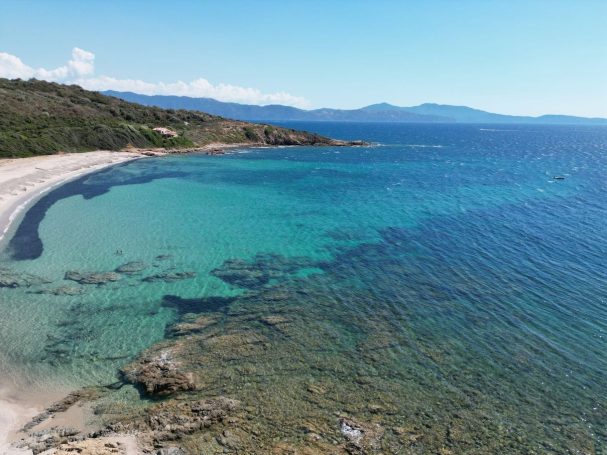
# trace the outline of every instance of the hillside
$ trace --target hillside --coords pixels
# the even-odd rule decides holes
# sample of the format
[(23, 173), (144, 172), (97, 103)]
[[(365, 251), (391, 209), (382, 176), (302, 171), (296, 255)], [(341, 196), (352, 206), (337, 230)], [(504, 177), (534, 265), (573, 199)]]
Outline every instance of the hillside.
[[(235, 121), (200, 112), (166, 109), (139, 105), (95, 92), (85, 90), (78, 86), (70, 86), (34, 80), (29, 81), (0, 79), (0, 157), (15, 157), (95, 150), (118, 150), (130, 145), (142, 148), (158, 147), (171, 148), (197, 147), (213, 143), (235, 144), (242, 143), (265, 145), (346, 145), (346, 142), (329, 139), (316, 134), (271, 126)], [(154, 131), (154, 127), (166, 127), (178, 133), (177, 137), (167, 138)]]
[(180, 108), (201, 110), (214, 114), (242, 120), (273, 121), (351, 121), (374, 122), (426, 123), (446, 122), (500, 124), (546, 124), (607, 125), (607, 119), (578, 117), (563, 115), (545, 115), (537, 117), (504, 115), (467, 107), (426, 103), (416, 106), (404, 107), (383, 103), (375, 104), (358, 109), (347, 110), (326, 108), (311, 110), (305, 110), (283, 105), (272, 105), (262, 106), (223, 102), (208, 98), (196, 98), (177, 96), (150, 96), (127, 92), (106, 91), (105, 94), (145, 105), (176, 109)]

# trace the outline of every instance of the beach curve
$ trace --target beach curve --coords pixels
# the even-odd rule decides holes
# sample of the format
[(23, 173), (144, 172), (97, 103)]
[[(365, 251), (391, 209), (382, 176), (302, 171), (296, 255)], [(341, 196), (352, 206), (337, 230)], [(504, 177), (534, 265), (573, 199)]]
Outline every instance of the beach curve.
[(0, 159), (0, 243), (4, 240), (15, 219), (31, 204), (52, 189), (71, 180), (107, 167), (140, 158), (142, 154), (134, 152), (92, 151), (88, 152), (48, 155), (24, 158), (6, 159)]

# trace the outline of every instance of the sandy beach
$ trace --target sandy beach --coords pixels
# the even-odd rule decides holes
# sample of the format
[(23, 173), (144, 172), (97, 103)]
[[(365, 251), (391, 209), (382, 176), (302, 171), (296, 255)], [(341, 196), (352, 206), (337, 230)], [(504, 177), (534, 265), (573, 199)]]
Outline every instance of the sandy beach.
[(24, 403), (17, 402), (5, 389), (0, 389), (0, 455), (19, 454), (23, 454), (32, 453), (30, 451), (19, 449), (11, 445), (11, 436), (23, 425), (30, 419), (36, 415), (39, 410), (31, 407)]
[(130, 152), (95, 151), (91, 152), (54, 155), (26, 158), (0, 160), (0, 242), (8, 231), (13, 220), (31, 203), (54, 187), (80, 176), (113, 165), (139, 158), (142, 154)]
[[(12, 224), (26, 208), (50, 190), (68, 181), (81, 176), (110, 166), (142, 157), (138, 152), (95, 151), (91, 152), (43, 156), (28, 158), (0, 160), (0, 241), (6, 236)], [(12, 392), (3, 388), (0, 392), (0, 455), (19, 453), (31, 453), (31, 451), (19, 450), (9, 445), (19, 428), (57, 397), (49, 397), (31, 402), (25, 402)]]

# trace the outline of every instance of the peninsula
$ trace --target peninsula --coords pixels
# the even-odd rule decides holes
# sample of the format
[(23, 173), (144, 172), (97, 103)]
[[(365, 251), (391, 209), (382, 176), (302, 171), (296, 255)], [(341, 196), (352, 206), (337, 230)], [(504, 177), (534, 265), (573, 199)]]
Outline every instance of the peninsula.
[(355, 143), (330, 139), (317, 134), (280, 127), (231, 120), (197, 111), (165, 109), (140, 105), (84, 89), (75, 85), (66, 85), (36, 80), (0, 79), (0, 158), (10, 158), (52, 154), (63, 152), (78, 152), (98, 150), (118, 151), (127, 148), (157, 148), (169, 150), (195, 150), (210, 146), (241, 145), (279, 146), (294, 145), (357, 145)]

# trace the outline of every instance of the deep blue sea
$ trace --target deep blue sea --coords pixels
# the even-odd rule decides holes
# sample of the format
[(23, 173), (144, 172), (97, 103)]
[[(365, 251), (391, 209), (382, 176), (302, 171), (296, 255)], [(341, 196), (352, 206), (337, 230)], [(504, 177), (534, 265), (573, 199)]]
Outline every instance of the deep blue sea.
[[(259, 409), (284, 421), (284, 438), (292, 438), (301, 416), (320, 422), (340, 411), (377, 424), (403, 444), (403, 453), (524, 453), (607, 453), (607, 127), (312, 123), (288, 123), (292, 127), (346, 139), (363, 139), (374, 144), (367, 147), (300, 147), (240, 149), (223, 156), (192, 155), (142, 159), (93, 174), (59, 188), (34, 205), (1, 252), (1, 267), (46, 278), (50, 283), (14, 289), (0, 288), (0, 368), (6, 381), (37, 387), (71, 388), (115, 382), (118, 369), (143, 350), (168, 337), (167, 326), (207, 313), (221, 319), (225, 331), (263, 337), (264, 350), (232, 350), (229, 360), (206, 359), (205, 391), (226, 393), (246, 402), (272, 392)], [(131, 260), (142, 263), (141, 270), (104, 285), (81, 285), (64, 279), (65, 271), (108, 272)], [(307, 397), (303, 384), (318, 384), (316, 398)], [(167, 273), (193, 272), (195, 276), (167, 279)], [(68, 286), (70, 295), (47, 293)], [(225, 367), (237, 373), (222, 376)]]

